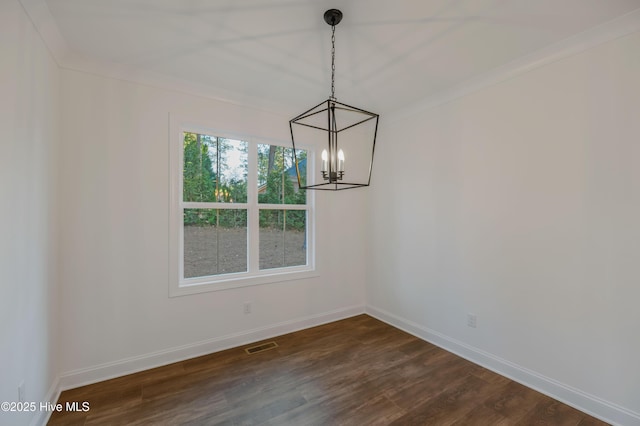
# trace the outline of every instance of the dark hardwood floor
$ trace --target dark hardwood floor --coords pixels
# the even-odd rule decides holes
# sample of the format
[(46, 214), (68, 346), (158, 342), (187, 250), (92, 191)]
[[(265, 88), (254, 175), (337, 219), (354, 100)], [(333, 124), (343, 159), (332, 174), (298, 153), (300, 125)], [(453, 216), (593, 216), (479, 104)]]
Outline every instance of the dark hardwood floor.
[(582, 426), (606, 424), (581, 412), (365, 315), (355, 317), (271, 339), (280, 345), (274, 349), (249, 355), (241, 347), (63, 392), (58, 402), (88, 401), (91, 409), (86, 412), (59, 412), (52, 415), (48, 425), (327, 425), (578, 425)]

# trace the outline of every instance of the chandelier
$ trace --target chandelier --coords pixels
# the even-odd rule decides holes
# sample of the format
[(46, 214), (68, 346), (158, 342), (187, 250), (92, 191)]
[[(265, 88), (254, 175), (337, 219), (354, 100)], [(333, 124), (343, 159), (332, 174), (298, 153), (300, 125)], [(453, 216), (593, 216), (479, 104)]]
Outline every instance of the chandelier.
[[(331, 26), (331, 96), (326, 100), (290, 120), (290, 126), (298, 184), (301, 189), (340, 190), (369, 186), (371, 178), (379, 115), (374, 113), (339, 102), (335, 95), (335, 28), (342, 19), (342, 11), (331, 8), (324, 13), (324, 21)], [(296, 147), (303, 145), (324, 146), (319, 161), (309, 168), (311, 157), (300, 159)], [(307, 172), (313, 173), (318, 167), (321, 171), (312, 175), (311, 184), (307, 183)]]

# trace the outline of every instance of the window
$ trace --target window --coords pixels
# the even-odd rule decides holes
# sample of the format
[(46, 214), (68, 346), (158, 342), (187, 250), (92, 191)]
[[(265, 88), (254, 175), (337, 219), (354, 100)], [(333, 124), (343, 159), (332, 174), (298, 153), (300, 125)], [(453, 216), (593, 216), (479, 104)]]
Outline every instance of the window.
[[(299, 189), (292, 148), (245, 138), (236, 138), (213, 131), (192, 127), (182, 127), (173, 137), (171, 155), (171, 276), (170, 295), (177, 295), (314, 276), (313, 245), (313, 216), (311, 195)], [(297, 150), (299, 170), (306, 176), (307, 150)]]

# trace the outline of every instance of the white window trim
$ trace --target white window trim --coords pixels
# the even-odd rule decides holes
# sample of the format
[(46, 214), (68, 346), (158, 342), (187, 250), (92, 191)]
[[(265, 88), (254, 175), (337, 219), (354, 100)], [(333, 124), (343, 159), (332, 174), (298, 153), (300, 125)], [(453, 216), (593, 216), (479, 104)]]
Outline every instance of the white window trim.
[[(169, 165), (170, 169), (169, 218), (169, 296), (172, 297), (258, 285), (310, 278), (319, 276), (315, 263), (315, 191), (307, 191), (307, 205), (259, 204), (257, 194), (257, 185), (251, 184), (257, 182), (257, 143), (267, 143), (280, 146), (288, 146), (288, 142), (267, 138), (243, 135), (239, 133), (224, 131), (200, 125), (194, 125), (187, 121), (171, 115), (169, 129)], [(183, 159), (183, 134), (187, 131), (249, 142), (247, 203), (190, 203), (185, 207), (182, 199)], [(217, 207), (247, 209), (248, 272), (233, 273), (214, 276), (183, 278), (183, 251), (184, 247), (183, 228), (183, 208), (195, 208), (200, 207), (215, 208)], [(307, 210), (307, 265), (260, 270), (258, 255), (259, 245), (258, 236), (259, 230), (258, 213), (260, 209), (297, 210)], [(308, 151), (307, 174), (313, 176), (314, 153), (309, 147), (302, 147)]]

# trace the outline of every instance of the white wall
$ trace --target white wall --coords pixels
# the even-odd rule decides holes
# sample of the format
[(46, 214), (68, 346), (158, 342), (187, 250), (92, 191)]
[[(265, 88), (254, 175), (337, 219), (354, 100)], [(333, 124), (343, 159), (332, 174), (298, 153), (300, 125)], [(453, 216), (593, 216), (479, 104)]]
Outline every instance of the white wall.
[[(443, 105), (407, 114), (382, 127), (381, 139), (394, 142), (380, 144), (371, 197), (371, 243), (367, 295), (368, 307), (390, 321), (460, 349), (478, 360), (493, 358), (496, 367), (506, 369), (510, 361), (524, 378), (542, 377), (540, 388), (549, 390), (554, 379), (568, 394), (563, 398), (574, 404), (582, 394), (593, 410), (619, 405), (622, 421), (640, 421), (640, 337), (640, 220), (640, 34), (634, 33)], [(466, 327), (467, 313), (477, 314), (477, 329)], [(392, 178), (382, 179), (380, 169), (393, 170)]]
[[(260, 329), (272, 334), (284, 330), (280, 325), (300, 326), (364, 311), (365, 224), (362, 220), (367, 203), (365, 190), (348, 194), (317, 194), (317, 259), (321, 275), (315, 278), (172, 298), (168, 298), (169, 214), (169, 114), (209, 121), (203, 124), (222, 130), (277, 139), (290, 145), (288, 118), (232, 104), (67, 70), (61, 73), (63, 81), (61, 175), (63, 213), (61, 223), (61, 249), (64, 254), (61, 265), (61, 369), (63, 388), (136, 369), (219, 348), (215, 342), (222, 338), (224, 345), (255, 338)], [(243, 301), (253, 301), (253, 314), (243, 315)]]
[[(57, 136), (58, 68), (17, 0), (0, 2), (0, 110), (0, 370), (0, 401), (18, 401), (18, 385), (24, 381), (25, 401), (45, 401), (50, 395), (55, 379), (55, 344), (56, 331), (55, 311), (56, 289), (56, 160), (59, 140)], [(17, 414), (0, 412), (0, 423), (15, 425), (28, 424), (38, 415), (34, 413)]]
[[(48, 401), (58, 372), (65, 388), (271, 333), (360, 312), (367, 278), (367, 302), (372, 312), (452, 347), (467, 349), (466, 355), (523, 371), (521, 378), (539, 377), (541, 390), (564, 388), (566, 400), (582, 394), (585, 408), (605, 417), (618, 409), (619, 419), (640, 419), (640, 370), (637, 366), (640, 286), (640, 189), (640, 123), (640, 34), (627, 36), (447, 104), (382, 122), (372, 189), (317, 195), (318, 278), (173, 298), (168, 298), (168, 113), (208, 118), (218, 128), (288, 141), (288, 118), (240, 106), (57, 68), (16, 0), (0, 2), (1, 23), (0, 100), (0, 280), (0, 400), (17, 400), (17, 385), (24, 380), (27, 401)], [(27, 424), (35, 416), (2, 414), (2, 423)], [(466, 313), (478, 315), (478, 329), (466, 328)], [(254, 313), (243, 315), (242, 302), (252, 300)]]

